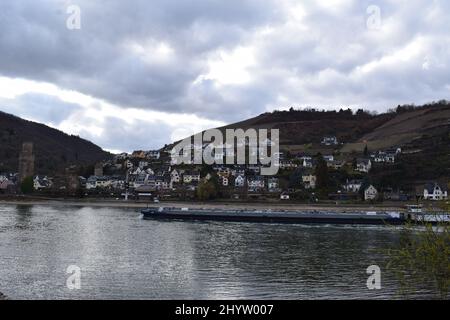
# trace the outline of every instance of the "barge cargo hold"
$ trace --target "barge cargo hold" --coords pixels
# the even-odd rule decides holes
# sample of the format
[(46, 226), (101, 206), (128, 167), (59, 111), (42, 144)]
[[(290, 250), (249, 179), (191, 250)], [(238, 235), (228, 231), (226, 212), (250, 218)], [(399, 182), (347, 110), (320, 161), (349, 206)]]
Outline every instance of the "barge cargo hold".
[(265, 210), (228, 210), (208, 209), (148, 208), (141, 211), (143, 219), (169, 220), (218, 221), (247, 222), (270, 223), (318, 224), (353, 224), (376, 225), (382, 225), (386, 224), (393, 225), (399, 225), (405, 222), (402, 214), (395, 212), (386, 212), (380, 213), (374, 212), (352, 213), (340, 213), (321, 211), (305, 211), (305, 212)]

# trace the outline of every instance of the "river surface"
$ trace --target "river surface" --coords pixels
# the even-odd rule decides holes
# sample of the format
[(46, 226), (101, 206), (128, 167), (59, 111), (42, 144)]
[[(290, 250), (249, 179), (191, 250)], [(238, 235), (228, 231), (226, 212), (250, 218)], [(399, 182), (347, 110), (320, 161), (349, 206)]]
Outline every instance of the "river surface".
[[(385, 226), (300, 225), (211, 222), (165, 222), (142, 220), (137, 209), (48, 206), (20, 206), (0, 205), (0, 291), (13, 299), (396, 299), (398, 289), (392, 275), (382, 269), (381, 290), (368, 290), (366, 268), (371, 265), (384, 265), (385, 259), (383, 253), (387, 246), (398, 240), (399, 231)], [(69, 266), (80, 267), (80, 288), (70, 290), (66, 280), (72, 275), (67, 272)], [(428, 293), (418, 291), (416, 298), (426, 297)], [(76, 284), (71, 276), (69, 284)]]

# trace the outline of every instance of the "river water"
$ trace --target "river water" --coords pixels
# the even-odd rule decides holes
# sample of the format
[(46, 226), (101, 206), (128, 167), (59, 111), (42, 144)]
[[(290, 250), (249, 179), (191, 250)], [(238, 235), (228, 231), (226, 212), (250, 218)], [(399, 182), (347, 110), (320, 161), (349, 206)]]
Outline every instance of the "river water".
[[(366, 268), (371, 265), (384, 265), (385, 259), (383, 252), (389, 244), (398, 240), (398, 231), (385, 226), (358, 226), (261, 224), (225, 222), (165, 222), (142, 220), (137, 209), (46, 206), (18, 206), (0, 205), (0, 291), (13, 299), (392, 299), (397, 298), (397, 286), (392, 276), (382, 269), (381, 290), (368, 290)], [(69, 266), (80, 267), (80, 289), (70, 290), (66, 283), (71, 274), (66, 273)], [(426, 292), (418, 292), (416, 297), (426, 297)]]

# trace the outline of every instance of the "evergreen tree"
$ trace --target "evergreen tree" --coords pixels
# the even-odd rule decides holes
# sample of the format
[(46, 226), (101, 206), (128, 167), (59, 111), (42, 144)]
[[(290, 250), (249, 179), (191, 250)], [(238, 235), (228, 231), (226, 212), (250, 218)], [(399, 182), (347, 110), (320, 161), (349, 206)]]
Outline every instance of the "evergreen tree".
[(326, 191), (328, 189), (329, 185), (329, 176), (327, 164), (320, 152), (317, 156), (317, 165), (315, 169), (315, 173), (317, 181), (317, 188), (320, 190)]
[(34, 184), (33, 177), (29, 176), (31, 177), (26, 177), (22, 182), (20, 186), (22, 194), (31, 194), (34, 190)]

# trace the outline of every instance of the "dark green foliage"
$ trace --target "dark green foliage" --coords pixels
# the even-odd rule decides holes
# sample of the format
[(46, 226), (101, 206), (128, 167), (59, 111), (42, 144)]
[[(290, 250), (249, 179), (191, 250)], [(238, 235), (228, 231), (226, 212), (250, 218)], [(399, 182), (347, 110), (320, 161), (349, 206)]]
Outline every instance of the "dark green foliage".
[(317, 185), (316, 186), (319, 191), (319, 192), (323, 192), (325, 195), (328, 191), (328, 189), (330, 185), (330, 181), (329, 176), (327, 164), (320, 152), (317, 156), (317, 164), (315, 169), (315, 173), (317, 181)]
[(34, 189), (34, 186), (33, 177), (25, 177), (20, 186), (21, 192), (24, 194), (29, 194), (33, 193)]
[(203, 181), (198, 185), (197, 192), (197, 196), (199, 200), (211, 200), (217, 197), (217, 189), (213, 181)]
[(424, 230), (417, 230), (416, 225), (408, 224), (403, 228), (399, 242), (392, 247), (388, 249), (388, 263), (387, 268), (395, 274), (400, 284), (400, 295), (407, 297), (419, 289), (434, 289), (437, 298), (444, 299), (448, 298), (450, 286), (450, 227), (449, 223), (442, 223), (437, 227), (433, 227), (429, 224), (424, 225)]

